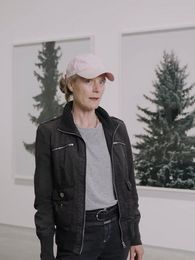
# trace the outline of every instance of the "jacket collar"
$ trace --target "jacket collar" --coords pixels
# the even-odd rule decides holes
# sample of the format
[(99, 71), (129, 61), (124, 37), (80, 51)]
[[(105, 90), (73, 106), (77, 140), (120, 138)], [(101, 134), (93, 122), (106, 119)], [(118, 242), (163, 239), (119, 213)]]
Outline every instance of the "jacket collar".
[[(74, 122), (73, 117), (71, 111), (72, 111), (73, 101), (70, 101), (65, 105), (62, 116), (61, 116), (59, 125), (59, 129), (63, 131), (75, 134), (79, 134), (80, 135), (78, 130)], [(102, 124), (106, 135), (108, 135), (112, 136), (118, 124), (114, 121), (113, 121), (109, 115), (102, 107), (98, 107), (95, 111), (96, 114), (98, 118)]]

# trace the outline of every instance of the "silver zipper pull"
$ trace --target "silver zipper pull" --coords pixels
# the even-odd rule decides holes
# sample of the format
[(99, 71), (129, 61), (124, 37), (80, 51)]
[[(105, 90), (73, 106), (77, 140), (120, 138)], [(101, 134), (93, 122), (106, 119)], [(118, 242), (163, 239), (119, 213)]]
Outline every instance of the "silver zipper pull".
[(126, 248), (126, 245), (124, 241), (122, 241), (123, 248)]

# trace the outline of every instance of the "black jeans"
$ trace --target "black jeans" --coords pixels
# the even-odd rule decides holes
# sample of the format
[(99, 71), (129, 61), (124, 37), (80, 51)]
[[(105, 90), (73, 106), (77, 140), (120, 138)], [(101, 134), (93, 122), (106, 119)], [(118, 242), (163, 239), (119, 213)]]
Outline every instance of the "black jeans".
[(110, 221), (101, 222), (97, 221), (86, 221), (84, 239), (83, 249), (81, 255), (76, 255), (70, 252), (62, 252), (59, 247), (57, 250), (57, 260), (126, 260), (129, 252), (130, 247), (130, 243), (126, 244), (126, 248), (123, 248), (121, 241), (120, 230), (118, 220), (118, 216), (113, 216)]

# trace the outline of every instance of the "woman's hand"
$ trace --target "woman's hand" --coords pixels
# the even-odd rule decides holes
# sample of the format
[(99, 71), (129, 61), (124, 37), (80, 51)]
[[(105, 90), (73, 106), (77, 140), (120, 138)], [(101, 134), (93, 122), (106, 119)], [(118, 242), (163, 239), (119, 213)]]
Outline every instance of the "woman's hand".
[(142, 245), (134, 245), (136, 246), (131, 246), (130, 249), (130, 256), (129, 260), (142, 260), (143, 258), (144, 250)]

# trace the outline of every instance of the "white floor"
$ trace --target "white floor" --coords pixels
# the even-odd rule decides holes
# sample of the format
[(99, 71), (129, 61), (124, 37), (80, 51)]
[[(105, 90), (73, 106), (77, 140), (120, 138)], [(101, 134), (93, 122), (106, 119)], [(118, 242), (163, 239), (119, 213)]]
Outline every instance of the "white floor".
[[(36, 237), (34, 229), (22, 228), (4, 225), (0, 225), (0, 260), (39, 260), (39, 242)], [(188, 252), (177, 250), (168, 249), (152, 247), (148, 246), (144, 246), (145, 250), (144, 260), (195, 260), (195, 252)]]

